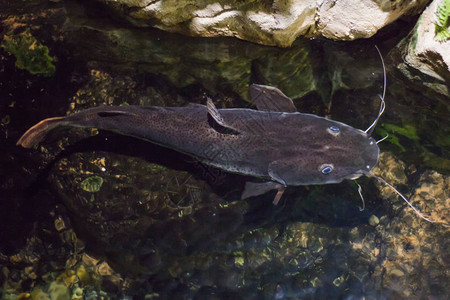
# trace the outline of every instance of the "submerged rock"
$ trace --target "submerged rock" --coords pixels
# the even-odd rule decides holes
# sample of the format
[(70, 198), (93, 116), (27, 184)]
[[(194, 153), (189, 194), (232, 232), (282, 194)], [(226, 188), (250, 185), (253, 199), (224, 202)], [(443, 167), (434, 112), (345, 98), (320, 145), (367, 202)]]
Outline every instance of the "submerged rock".
[(386, 258), (382, 264), (385, 274), (383, 282), (383, 287), (392, 291), (402, 298), (414, 296), (420, 298), (432, 296), (438, 298), (442, 297), (445, 287), (437, 283), (449, 280), (447, 272), (443, 271), (439, 266), (445, 264), (446, 250), (449, 246), (450, 236), (448, 213), (444, 212), (449, 208), (449, 199), (445, 191), (449, 189), (449, 177), (435, 172), (426, 172), (420, 177), (418, 185), (410, 199), (412, 203), (424, 214), (436, 221), (436, 223), (429, 223), (417, 217), (409, 207), (401, 211), (399, 215), (388, 224), (377, 227), (385, 242)]
[(52, 282), (48, 290), (50, 295), (51, 300), (70, 300), (70, 292), (66, 285), (64, 283), (54, 281), (56, 282)]
[(372, 226), (376, 226), (378, 225), (380, 221), (378, 217), (375, 215), (371, 215), (369, 219), (369, 224)]
[[(314, 65), (319, 58), (314, 56), (309, 43), (305, 41), (298, 41), (292, 49), (280, 49), (265, 47), (236, 40), (226, 39), (194, 39), (152, 31), (148, 32), (136, 29), (120, 27), (114, 24), (107, 26), (100, 22), (92, 22), (86, 26), (87, 15), (70, 11), (74, 16), (66, 25), (67, 44), (72, 47), (75, 58), (82, 61), (90, 61), (97, 68), (103, 68), (112, 69), (116, 72), (129, 74), (136, 72), (163, 76), (176, 88), (183, 88), (200, 83), (203, 87), (211, 93), (222, 93), (227, 90), (227, 96), (239, 95), (243, 99), (248, 99), (248, 87), (253, 77), (260, 83), (275, 85), (283, 89), (286, 94), (294, 98), (318, 91), (322, 85), (329, 84), (320, 80), (314, 70)], [(143, 103), (155, 105), (159, 103)], [(103, 60), (108, 56), (108, 61)]]

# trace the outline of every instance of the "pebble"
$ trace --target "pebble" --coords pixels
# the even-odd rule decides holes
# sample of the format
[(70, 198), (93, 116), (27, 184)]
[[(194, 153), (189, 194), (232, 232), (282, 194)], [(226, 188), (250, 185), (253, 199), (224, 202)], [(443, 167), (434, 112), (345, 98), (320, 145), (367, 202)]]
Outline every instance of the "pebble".
[(378, 225), (380, 221), (378, 217), (374, 215), (371, 215), (368, 221), (371, 226), (376, 226)]

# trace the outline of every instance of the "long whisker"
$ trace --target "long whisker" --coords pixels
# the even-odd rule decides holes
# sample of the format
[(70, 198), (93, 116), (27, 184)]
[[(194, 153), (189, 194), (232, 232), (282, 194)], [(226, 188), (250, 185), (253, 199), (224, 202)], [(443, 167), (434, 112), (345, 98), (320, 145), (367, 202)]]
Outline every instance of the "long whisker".
[(375, 44), (375, 47), (380, 57), (382, 63), (383, 69), (383, 93), (381, 98), (384, 102), (386, 91), (387, 82), (386, 75), (386, 70), (384, 60), (380, 51), (378, 47)]
[(431, 223), (437, 222), (436, 221), (426, 217), (407, 200), (399, 191), (390, 184), (384, 180), (384, 179), (369, 172), (367, 173), (365, 173), (369, 176), (375, 178), (380, 182), (391, 188), (393, 190), (413, 209), (418, 216), (427, 221)]
[(384, 112), (385, 108), (385, 102), (384, 98), (380, 97), (381, 101), (380, 109), (377, 117), (374, 121), (364, 132), (370, 137), (375, 127), (381, 116)]
[(364, 131), (367, 135), (371, 135), (377, 123), (381, 116), (384, 112), (385, 108), (385, 103), (386, 85), (386, 70), (384, 60), (378, 47), (376, 45), (375, 47), (378, 52), (381, 59), (382, 64), (383, 68), (383, 93), (381, 97), (380, 95), (381, 102), (380, 109), (377, 117), (373, 123)]
[(385, 137), (377, 141), (376, 140), (376, 144), (377, 144), (383, 141), (389, 137), (389, 135), (388, 133)]
[(361, 198), (362, 202), (362, 207), (359, 207), (360, 212), (361, 211), (364, 211), (365, 209), (365, 202), (364, 198), (362, 194), (362, 188), (360, 184), (359, 184), (355, 181), (354, 181), (355, 183), (358, 187), (358, 192)]

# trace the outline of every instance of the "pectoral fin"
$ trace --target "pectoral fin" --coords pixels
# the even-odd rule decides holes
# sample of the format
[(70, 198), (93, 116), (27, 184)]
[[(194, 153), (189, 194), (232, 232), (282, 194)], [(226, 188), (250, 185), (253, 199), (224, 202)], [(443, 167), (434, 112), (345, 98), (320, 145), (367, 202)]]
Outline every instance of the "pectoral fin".
[(218, 132), (224, 134), (232, 134), (236, 135), (241, 133), (240, 132), (230, 124), (227, 124), (223, 117), (210, 98), (208, 98), (207, 101), (207, 107), (208, 115), (210, 118), (212, 122), (210, 122), (211, 127), (215, 129)]
[(273, 201), (273, 205), (277, 205), (283, 193), (284, 193), (285, 187), (284, 185), (276, 182), (271, 182), (259, 183), (247, 182), (244, 191), (241, 196), (241, 199), (244, 199), (264, 194), (272, 190), (277, 189), (278, 191)]
[(258, 110), (265, 111), (288, 112), (298, 112), (292, 100), (284, 94), (278, 89), (274, 87), (263, 85), (255, 84), (250, 85), (250, 96), (252, 100), (255, 104)]

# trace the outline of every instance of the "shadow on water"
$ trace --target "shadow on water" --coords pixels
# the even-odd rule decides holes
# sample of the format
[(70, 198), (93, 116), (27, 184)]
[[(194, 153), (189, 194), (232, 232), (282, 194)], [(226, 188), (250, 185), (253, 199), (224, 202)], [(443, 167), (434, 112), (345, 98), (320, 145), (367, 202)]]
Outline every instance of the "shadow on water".
[[(46, 229), (54, 227), (53, 221), (49, 214), (59, 200), (51, 191), (51, 185), (38, 175), (45, 159), (15, 145), (18, 137), (28, 128), (31, 123), (40, 121), (41, 117), (54, 113), (63, 114), (64, 110), (61, 99), (67, 99), (78, 89), (83, 82), (82, 74), (86, 72), (80, 64), (71, 62), (62, 54), (57, 66), (55, 76), (50, 78), (33, 76), (26, 71), (16, 68), (14, 59), (0, 59), (0, 66), (1, 97), (0, 106), (1, 117), (0, 132), (0, 201), (0, 218), (1, 222), (0, 239), (0, 253), (10, 255), (16, 253), (27, 241), (32, 235), (39, 235), (43, 238), (50, 239), (50, 234), (46, 237)], [(61, 54), (66, 53), (60, 43), (56, 42), (54, 46)], [(9, 57), (1, 46), (0, 55), (4, 57)], [(57, 241), (58, 237), (51, 237)], [(21, 167), (16, 166), (20, 162)], [(53, 232), (48, 229), (47, 233)]]
[[(68, 146), (55, 157), (52, 161), (38, 177), (42, 178), (46, 178), (54, 166), (59, 160), (69, 157), (74, 153), (87, 152), (105, 152), (123, 155), (130, 157), (142, 158), (149, 163), (156, 164), (175, 170), (180, 170), (188, 172), (205, 181), (213, 188), (215, 193), (230, 201), (236, 200), (237, 196), (245, 181), (248, 177), (235, 174), (230, 174), (218, 169), (204, 164), (195, 158), (168, 148), (163, 147), (144, 140), (104, 131), (100, 131), (98, 135), (79, 140), (74, 144)], [(237, 184), (242, 185), (237, 187), (237, 191), (228, 190), (230, 186), (236, 186)]]
[[(82, 139), (71, 145), (65, 146), (64, 150), (59, 152), (35, 177), (34, 181), (26, 190), (29, 195), (38, 190), (49, 187), (47, 182), (49, 175), (61, 160), (69, 158), (76, 153), (109, 153), (144, 159), (147, 163), (160, 165), (170, 169), (187, 172), (196, 178), (207, 183), (214, 193), (226, 201), (231, 202), (239, 200), (246, 181), (256, 182), (257, 178), (230, 173), (214, 167), (203, 164), (195, 158), (167, 148), (139, 139), (101, 130), (98, 135)], [(255, 228), (262, 226), (266, 223), (286, 222), (291, 219), (301, 220), (307, 222), (317, 222), (333, 226), (350, 226), (367, 221), (369, 212), (361, 213), (358, 208), (360, 204), (356, 186), (351, 182), (327, 186), (289, 187), (278, 206), (272, 204), (275, 191), (247, 200), (249, 206), (243, 225)], [(328, 212), (318, 213), (314, 206), (314, 202), (316, 197), (323, 197), (322, 201), (329, 204)], [(347, 197), (355, 199), (348, 211), (344, 211), (337, 206), (334, 199), (340, 204)], [(49, 136), (48, 142), (53, 145), (52, 141), (63, 134), (63, 129)], [(369, 201), (376, 199), (376, 195), (372, 197), (368, 197)], [(375, 189), (374, 185), (368, 185), (369, 189)]]

